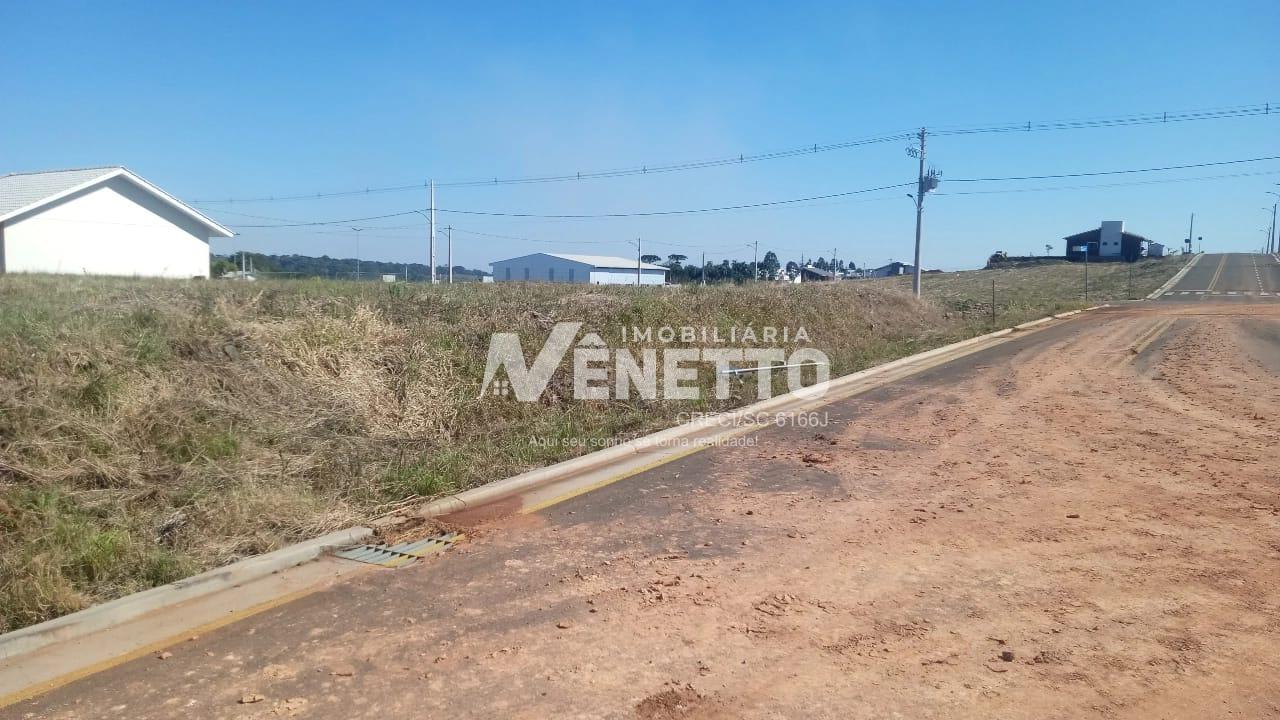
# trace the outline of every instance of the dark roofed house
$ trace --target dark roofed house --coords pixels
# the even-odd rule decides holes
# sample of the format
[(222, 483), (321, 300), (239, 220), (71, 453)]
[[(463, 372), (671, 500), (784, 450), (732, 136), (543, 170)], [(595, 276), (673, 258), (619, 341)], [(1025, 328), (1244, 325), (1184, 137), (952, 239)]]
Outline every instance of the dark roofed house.
[(1143, 243), (1150, 243), (1148, 239), (1135, 233), (1125, 232), (1123, 221), (1103, 221), (1099, 228), (1066, 237), (1066, 256), (1068, 260), (1082, 261), (1086, 252), (1077, 248), (1086, 247), (1089, 260), (1121, 260), (1132, 262), (1141, 257)]

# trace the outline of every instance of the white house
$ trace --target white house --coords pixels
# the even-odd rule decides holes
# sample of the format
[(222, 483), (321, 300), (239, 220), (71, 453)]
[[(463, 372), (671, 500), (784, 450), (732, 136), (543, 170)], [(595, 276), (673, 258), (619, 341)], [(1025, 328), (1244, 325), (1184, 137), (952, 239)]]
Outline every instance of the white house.
[(0, 273), (15, 272), (143, 276), (177, 278), (209, 277), (210, 237), (231, 237), (233, 232), (123, 167), (94, 168), (10, 174), (0, 177)]
[(530, 255), (490, 263), (495, 281), (500, 282), (545, 282), (595, 284), (637, 284), (637, 274), (641, 285), (663, 285), (666, 281), (667, 268), (620, 257), (550, 253), (535, 253)]

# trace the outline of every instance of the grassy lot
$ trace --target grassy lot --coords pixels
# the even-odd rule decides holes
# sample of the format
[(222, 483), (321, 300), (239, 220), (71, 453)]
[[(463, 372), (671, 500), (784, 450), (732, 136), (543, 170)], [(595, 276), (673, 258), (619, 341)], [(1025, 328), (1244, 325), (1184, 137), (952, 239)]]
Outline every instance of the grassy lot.
[[(922, 293), (949, 311), (970, 314), (991, 313), (993, 283), (995, 283), (997, 317), (1008, 315), (1019, 317), (1056, 306), (1065, 309), (1082, 306), (1084, 302), (1084, 266), (1080, 263), (1060, 261), (998, 269), (929, 274), (922, 278)], [(1090, 263), (1088, 268), (1089, 304), (1143, 298), (1161, 285), (1187, 261), (1182, 255), (1155, 259), (1144, 259), (1134, 263)], [(869, 281), (908, 291), (912, 283), (909, 275)]]
[[(537, 438), (625, 439), (673, 424), (680, 412), (718, 410), (755, 400), (752, 383), (741, 383), (728, 401), (573, 401), (569, 385), (556, 381), (541, 403), (477, 398), (492, 332), (519, 332), (531, 357), (556, 320), (583, 320), (612, 347), (621, 347), (619, 328), (632, 326), (805, 327), (813, 347), (829, 353), (834, 374), (843, 374), (991, 329), (978, 292), (991, 276), (1014, 298), (1000, 308), (1000, 327), (1081, 304), (1070, 292), (1078, 266), (928, 276), (927, 289), (936, 300), (917, 303), (890, 281), (819, 285), (643, 289), (510, 284), (437, 287), (311, 281), (187, 282), (0, 275), (0, 631), (20, 627), (377, 516), (397, 506), (508, 476), (584, 452), (580, 445), (530, 442)], [(1141, 267), (1143, 288), (1153, 287), (1177, 269), (1173, 262)], [(1117, 275), (1119, 265), (1097, 273)]]

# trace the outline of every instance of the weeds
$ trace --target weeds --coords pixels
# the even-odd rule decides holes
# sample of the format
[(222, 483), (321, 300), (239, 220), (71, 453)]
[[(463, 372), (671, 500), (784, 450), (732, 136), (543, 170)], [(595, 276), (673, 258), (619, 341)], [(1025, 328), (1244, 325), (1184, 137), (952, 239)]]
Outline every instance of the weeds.
[[(74, 277), (0, 276), (0, 629), (16, 628), (355, 523), (411, 498), (436, 496), (506, 477), (671, 425), (681, 412), (722, 410), (754, 400), (753, 383), (735, 383), (730, 400), (573, 402), (571, 385), (557, 381), (538, 404), (477, 397), (492, 332), (519, 332), (532, 354), (557, 320), (581, 320), (616, 347), (626, 326), (806, 327), (813, 346), (829, 354), (835, 376), (985, 331), (991, 324), (973, 303), (990, 302), (974, 291), (987, 275), (927, 275), (925, 289), (938, 302), (917, 303), (889, 280), (831, 285), (652, 288), (502, 284), (437, 287), (318, 281), (240, 283), (147, 281)], [(1077, 267), (1070, 265), (1025, 284), (1015, 275), (1000, 275), (1002, 324), (1082, 304), (1073, 293)], [(1143, 289), (1173, 273), (1176, 263), (1144, 274)], [(1117, 282), (1092, 268), (1102, 288)], [(703, 372), (705, 398), (715, 379)]]

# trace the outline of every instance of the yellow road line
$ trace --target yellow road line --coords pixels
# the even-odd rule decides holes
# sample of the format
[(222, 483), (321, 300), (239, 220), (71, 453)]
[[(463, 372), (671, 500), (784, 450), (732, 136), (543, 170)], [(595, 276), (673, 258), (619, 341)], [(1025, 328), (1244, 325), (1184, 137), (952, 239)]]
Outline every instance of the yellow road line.
[(1206, 294), (1201, 296), (1202, 301), (1208, 297), (1208, 293), (1213, 291), (1223, 271), (1228, 255), (1223, 254), (1214, 274), (1208, 286)]
[[(761, 431), (767, 428), (756, 425), (747, 425), (743, 427), (724, 431), (714, 435), (715, 442), (695, 442), (694, 446), (679, 452), (664, 455), (645, 465), (610, 476), (584, 486), (570, 489), (564, 493), (521, 509), (519, 514), (532, 514), (593, 491), (686, 457), (718, 445), (722, 441)], [(988, 348), (1011, 340), (1015, 337), (1008, 335), (993, 339), (992, 343), (972, 346), (959, 350), (958, 354), (946, 353), (914, 365), (888, 372), (882, 377), (870, 378), (868, 383), (806, 402), (779, 412), (803, 412), (826, 406), (910, 377), (922, 372), (954, 361)]]
[(122, 655), (110, 658), (55, 678), (0, 697), (0, 709), (46, 693), (73, 682), (178, 644), (194, 636), (202, 635), (252, 616), (289, 603), (318, 591), (325, 584), (322, 580), (307, 588), (283, 595), (226, 615), (215, 620), (141, 647)]
[(1161, 321), (1153, 328), (1140, 337), (1138, 342), (1130, 348), (1131, 352), (1125, 362), (1132, 362), (1148, 348), (1172, 325), (1175, 320), (1174, 318), (1168, 318)]

